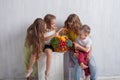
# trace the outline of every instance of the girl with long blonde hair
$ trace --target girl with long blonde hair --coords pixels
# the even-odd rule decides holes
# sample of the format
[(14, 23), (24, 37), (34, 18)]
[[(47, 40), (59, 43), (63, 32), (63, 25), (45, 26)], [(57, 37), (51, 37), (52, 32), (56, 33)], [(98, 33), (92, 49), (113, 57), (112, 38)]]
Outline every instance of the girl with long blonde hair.
[(41, 55), (42, 51), (43, 53), (44, 44), (45, 36), (44, 38), (45, 28), (45, 23), (43, 19), (39, 18), (38, 18), (32, 23), (34, 24), (30, 24), (32, 25), (27, 29), (27, 35), (25, 41), (24, 51), (25, 55), (25, 62), (26, 76), (27, 80), (33, 80), (29, 78), (31, 77), (29, 76), (34, 77), (35, 77), (35, 76), (37, 69), (37, 59), (39, 59)]
[[(78, 16), (79, 15), (74, 14), (70, 14), (66, 20), (64, 24), (64, 26), (65, 27), (61, 28), (61, 32), (65, 33), (68, 37), (68, 38), (74, 42), (77, 38), (80, 32), (79, 31), (80, 28), (82, 28), (82, 24)], [(65, 56), (65, 61), (67, 58), (66, 57), (69, 56), (69, 60), (71, 64), (72, 61), (74, 64), (74, 68), (75, 72), (74, 76), (74, 80), (80, 80), (80, 76), (81, 70), (79, 66), (77, 58), (79, 54), (74, 54), (70, 51), (67, 52), (70, 54), (67, 55), (66, 53)], [(89, 61), (89, 65), (88, 65), (90, 69), (91, 77), (90, 75), (90, 80), (97, 80), (97, 71), (96, 64), (92, 55), (92, 48), (91, 48), (87, 56), (87, 60)], [(69, 69), (67, 69), (63, 72), (65, 72), (65, 76), (68, 76), (69, 72), (68, 74), (69, 71), (66, 71)], [(69, 65), (65, 63), (65, 68), (70, 68), (67, 66)]]

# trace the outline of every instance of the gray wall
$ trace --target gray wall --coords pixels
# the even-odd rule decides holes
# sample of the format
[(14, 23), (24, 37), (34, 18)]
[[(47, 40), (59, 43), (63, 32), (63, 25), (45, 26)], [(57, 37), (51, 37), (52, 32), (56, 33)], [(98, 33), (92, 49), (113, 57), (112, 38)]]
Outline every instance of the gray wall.
[(0, 0), (0, 79), (9, 78), (19, 78), (23, 77), (24, 74), (23, 69), (23, 51), (24, 41), (26, 33), (26, 30), (30, 24), (34, 21), (34, 19), (38, 17), (42, 17), (48, 13), (51, 13), (57, 16), (57, 24), (60, 28), (63, 24), (68, 15), (72, 13), (76, 13), (80, 18), (83, 24), (87, 24), (91, 26), (92, 30), (93, 50), (93, 54), (97, 63), (99, 71), (99, 76), (120, 76), (120, 60), (119, 56), (120, 56), (119, 50), (120, 46), (120, 41), (119, 43), (120, 38), (119, 33), (120, 35), (120, 10), (119, 12), (120, 4), (120, 0)]

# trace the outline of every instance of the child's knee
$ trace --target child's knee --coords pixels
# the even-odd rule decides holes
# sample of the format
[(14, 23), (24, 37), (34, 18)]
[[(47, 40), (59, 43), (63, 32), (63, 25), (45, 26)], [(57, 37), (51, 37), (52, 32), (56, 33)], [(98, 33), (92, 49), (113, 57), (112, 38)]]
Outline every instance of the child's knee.
[(45, 51), (46, 55), (52, 55), (52, 50), (50, 49), (46, 49)]

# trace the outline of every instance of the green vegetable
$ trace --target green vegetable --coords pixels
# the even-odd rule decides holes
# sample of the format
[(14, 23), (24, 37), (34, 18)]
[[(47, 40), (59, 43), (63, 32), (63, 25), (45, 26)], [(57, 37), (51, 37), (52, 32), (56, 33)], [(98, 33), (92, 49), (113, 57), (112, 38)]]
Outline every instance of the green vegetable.
[(58, 43), (59, 41), (57, 37), (55, 37), (51, 39), (51, 45), (54, 47), (52, 48), (57, 48), (58, 47)]
[(73, 45), (72, 41), (71, 40), (67, 40), (66, 43), (67, 47), (72, 47)]

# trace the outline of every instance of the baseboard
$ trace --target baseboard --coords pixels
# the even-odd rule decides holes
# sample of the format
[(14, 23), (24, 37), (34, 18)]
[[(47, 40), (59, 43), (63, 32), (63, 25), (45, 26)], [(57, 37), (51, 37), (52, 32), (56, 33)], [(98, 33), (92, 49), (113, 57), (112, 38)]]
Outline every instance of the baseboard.
[[(98, 77), (98, 80), (120, 80), (120, 76), (106, 76), (104, 77)], [(84, 80), (82, 77), (80, 80)]]
[(105, 77), (99, 77), (98, 80), (120, 80), (120, 76), (107, 76)]

